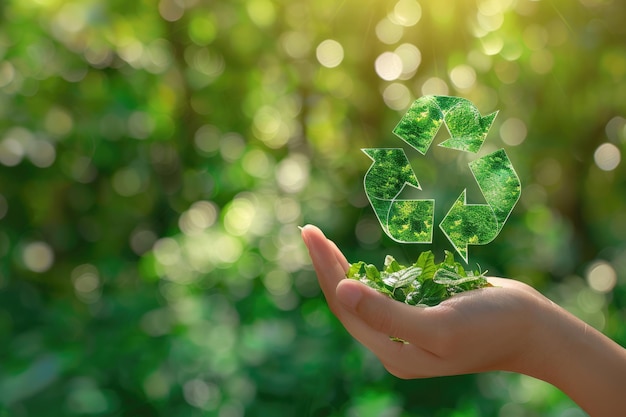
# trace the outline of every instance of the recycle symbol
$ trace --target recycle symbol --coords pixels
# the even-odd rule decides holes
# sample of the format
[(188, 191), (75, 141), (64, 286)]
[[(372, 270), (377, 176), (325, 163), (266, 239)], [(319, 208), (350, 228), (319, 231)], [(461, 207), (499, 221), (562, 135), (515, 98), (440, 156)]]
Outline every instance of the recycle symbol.
[[(469, 162), (469, 167), (487, 204), (467, 204), (465, 188), (441, 222), (439, 226), (459, 255), (468, 263), (468, 245), (484, 245), (495, 239), (500, 232), (521, 195), (521, 183), (504, 148)], [(368, 148), (361, 150), (374, 161), (364, 177), (365, 190), (369, 201), (385, 233), (392, 239), (400, 243), (432, 243), (435, 199), (398, 199), (406, 185), (422, 190), (403, 148)], [(468, 99), (446, 96), (423, 96), (414, 102), (392, 132), (423, 155), (425, 156), (443, 122), (452, 136), (438, 145), (443, 147), (475, 154), (479, 151), (498, 112), (483, 116)]]

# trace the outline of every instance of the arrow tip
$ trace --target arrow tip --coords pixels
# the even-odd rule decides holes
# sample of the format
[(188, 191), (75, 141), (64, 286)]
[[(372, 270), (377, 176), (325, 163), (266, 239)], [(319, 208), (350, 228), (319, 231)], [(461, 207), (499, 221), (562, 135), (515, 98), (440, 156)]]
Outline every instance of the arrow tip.
[(450, 109), (445, 118), (445, 122), (452, 137), (438, 145), (439, 146), (472, 153), (477, 153), (480, 149), (499, 111), (497, 111), (485, 116), (481, 116), (477, 108), (470, 102), (465, 100), (459, 102), (457, 105)]
[(467, 204), (466, 199), (466, 191), (464, 189), (440, 224), (440, 228), (446, 236), (459, 255), (467, 262), (468, 256), (468, 245), (482, 245), (490, 242), (498, 235), (498, 222), (495, 214), (493, 210), (489, 205), (471, 204)]

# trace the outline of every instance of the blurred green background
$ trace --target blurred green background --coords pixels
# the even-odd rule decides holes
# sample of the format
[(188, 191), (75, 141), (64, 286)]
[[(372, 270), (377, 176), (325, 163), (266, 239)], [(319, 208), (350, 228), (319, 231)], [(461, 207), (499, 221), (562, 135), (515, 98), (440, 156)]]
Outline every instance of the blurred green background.
[[(422, 250), (434, 249), (440, 259), (450, 244), (439, 234), (432, 245), (399, 245), (384, 236), (363, 191), (363, 176), (371, 163), (359, 148), (402, 146), (391, 131), (414, 99), (430, 93), (470, 98), (483, 114), (500, 111), (485, 143), (485, 150), (506, 149), (522, 181), (522, 197), (501, 234), (488, 246), (470, 246), (470, 262), (497, 274), (525, 281), (625, 346), (626, 342), (626, 164), (619, 162), (626, 145), (626, 3), (620, 0), (420, 0), (109, 0), (3, 0), (0, 9), (0, 416), (337, 416), (364, 417), (585, 416), (557, 389), (531, 378), (503, 373), (402, 381), (388, 375), (373, 356), (351, 339), (327, 309), (296, 226), (317, 223), (351, 259), (381, 264), (388, 252), (406, 264)], [(414, 158), (414, 168), (423, 187), (444, 211), (472, 181), (463, 154), (433, 148), (428, 158)]]

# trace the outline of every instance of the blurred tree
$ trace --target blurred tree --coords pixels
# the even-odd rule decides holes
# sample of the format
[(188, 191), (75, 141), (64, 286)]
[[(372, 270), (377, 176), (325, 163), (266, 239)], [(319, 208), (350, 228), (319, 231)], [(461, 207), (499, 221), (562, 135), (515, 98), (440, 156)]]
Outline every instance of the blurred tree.
[[(351, 258), (380, 263), (387, 252), (405, 262), (427, 247), (399, 245), (384, 237), (362, 189), (362, 179), (370, 161), (358, 149), (401, 145), (391, 130), (414, 99), (430, 93), (468, 97), (484, 114), (500, 110), (485, 144), (487, 150), (505, 147), (522, 179), (522, 199), (500, 236), (490, 245), (470, 248), (470, 261), (499, 274), (527, 281), (620, 343), (626, 345), (626, 231), (624, 166), (620, 158), (626, 144), (626, 50), (625, 3), (617, 0), (496, 0), (420, 2), (413, 0), (346, 1), (266, 0), (162, 0), (158, 2), (10, 0), (0, 3), (0, 341), (0, 416), (100, 415), (215, 416), (224, 417), (282, 415), (341, 416), (565, 416), (584, 415), (557, 390), (529, 378), (498, 373), (418, 381), (397, 381), (341, 329), (324, 305), (296, 226), (308, 222), (320, 224)], [(433, 149), (427, 164), (415, 161), (423, 188), (441, 201), (453, 201), (459, 195), (466, 159)], [(435, 235), (434, 252), (450, 249), (444, 237)]]

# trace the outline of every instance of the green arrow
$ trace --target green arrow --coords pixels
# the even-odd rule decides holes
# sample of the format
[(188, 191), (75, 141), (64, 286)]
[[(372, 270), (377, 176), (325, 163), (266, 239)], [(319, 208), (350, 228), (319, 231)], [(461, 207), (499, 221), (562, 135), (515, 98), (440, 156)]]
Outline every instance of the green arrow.
[(405, 153), (402, 148), (370, 148), (361, 150), (373, 160), (373, 162), (366, 174), (364, 180), (364, 185), (367, 197), (385, 233), (394, 240), (401, 243), (432, 243), (434, 213), (434, 200), (413, 200), (399, 199), (398, 197), (407, 185), (422, 190), (419, 183)]
[(468, 258), (468, 245), (482, 245), (491, 242), (500, 232), (521, 195), (521, 183), (505, 151), (501, 149), (469, 163), (470, 168), (478, 184), (487, 204), (466, 204), (466, 190), (464, 190), (441, 222), (440, 227), (462, 258), (467, 262)]
[(393, 131), (400, 138), (424, 155), (431, 145), (442, 123), (446, 125), (451, 136), (448, 140), (443, 142), (438, 146), (474, 153), (479, 151), (496, 116), (497, 112), (482, 117), (477, 108), (468, 100), (460, 97), (438, 96), (423, 96), (415, 101), (408, 110)]

